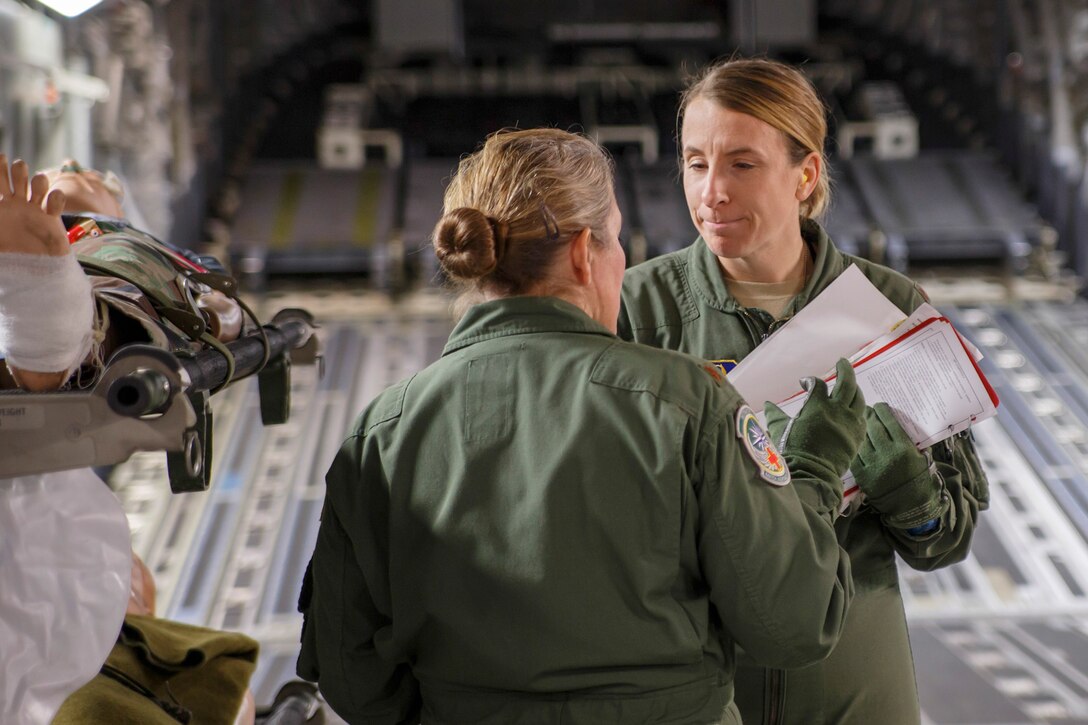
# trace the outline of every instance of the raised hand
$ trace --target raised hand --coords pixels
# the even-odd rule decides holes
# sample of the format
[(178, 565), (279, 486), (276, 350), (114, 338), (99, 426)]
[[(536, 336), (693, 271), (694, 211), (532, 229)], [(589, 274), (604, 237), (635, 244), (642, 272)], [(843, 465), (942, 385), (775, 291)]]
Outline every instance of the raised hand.
[(64, 193), (59, 190), (49, 191), (48, 179), (42, 174), (35, 174), (31, 179), (27, 164), (19, 159), (10, 164), (10, 179), (8, 159), (4, 154), (0, 154), (0, 253), (17, 253), (54, 256), (66, 256), (69, 252), (68, 240), (60, 215), (65, 203)]

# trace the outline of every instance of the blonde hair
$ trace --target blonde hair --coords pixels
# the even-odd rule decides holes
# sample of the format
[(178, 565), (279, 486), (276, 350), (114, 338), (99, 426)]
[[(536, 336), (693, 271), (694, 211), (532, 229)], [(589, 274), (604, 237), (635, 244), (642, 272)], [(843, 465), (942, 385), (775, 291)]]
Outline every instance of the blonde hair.
[(827, 133), (826, 108), (809, 79), (796, 68), (780, 62), (764, 59), (732, 59), (710, 65), (692, 79), (682, 93), (677, 118), (677, 132), (679, 138), (686, 109), (696, 98), (708, 98), (724, 108), (752, 116), (779, 130), (785, 139), (789, 156), (793, 164), (799, 164), (812, 152), (819, 154), (822, 163), (820, 177), (814, 190), (801, 204), (800, 211), (802, 219), (817, 218), (825, 211), (830, 200), (830, 177), (824, 146)]
[(604, 233), (613, 198), (613, 163), (599, 146), (583, 136), (555, 129), (502, 130), (488, 137), (480, 149), (462, 160), (444, 195), (444, 213), (435, 228), (432, 242), (443, 271), (462, 288), (462, 302), (485, 292), (505, 296), (522, 295), (545, 279), (556, 254), (582, 229), (589, 228), (597, 240), (607, 239)]

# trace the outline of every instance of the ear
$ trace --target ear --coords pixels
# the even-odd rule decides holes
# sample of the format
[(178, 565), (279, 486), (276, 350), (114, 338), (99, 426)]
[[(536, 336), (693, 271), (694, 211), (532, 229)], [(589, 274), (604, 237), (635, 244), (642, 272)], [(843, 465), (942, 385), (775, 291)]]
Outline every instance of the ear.
[(589, 284), (592, 278), (591, 265), (591, 251), (592, 234), (590, 228), (585, 228), (572, 237), (568, 252), (571, 264), (571, 268), (575, 279), (580, 286), (585, 286)]
[(815, 152), (811, 152), (801, 163), (801, 173), (800, 182), (797, 188), (796, 197), (798, 201), (805, 201), (813, 192), (816, 188), (823, 172), (821, 155)]

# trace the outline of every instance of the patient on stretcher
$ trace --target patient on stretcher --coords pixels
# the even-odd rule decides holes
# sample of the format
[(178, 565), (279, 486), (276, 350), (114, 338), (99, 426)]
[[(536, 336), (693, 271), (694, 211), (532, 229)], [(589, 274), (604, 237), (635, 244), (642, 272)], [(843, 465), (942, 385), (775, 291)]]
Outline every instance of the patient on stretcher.
[[(150, 343), (171, 350), (219, 344), (237, 337), (244, 328), (239, 302), (213, 287), (222, 272), (127, 225), (121, 207), (120, 187), (113, 185), (110, 176), (87, 170), (71, 160), (54, 173), (30, 175), (25, 162), (11, 163), (0, 153), (0, 355), (0, 386), (38, 392), (89, 386), (111, 353), (128, 343)], [(253, 723), (253, 698), (247, 688), (257, 657), (258, 643), (245, 635), (191, 626), (155, 617), (155, 582), (144, 563), (133, 552), (129, 599), (122, 629), (98, 674), (64, 700), (53, 722), (63, 725), (88, 722), (149, 723)], [(203, 320), (205, 325), (198, 331), (180, 329), (170, 316), (171, 309)], [(20, 715), (19, 723), (49, 722), (48, 711)]]
[[(217, 284), (233, 291), (233, 281), (215, 258), (172, 247), (131, 226), (124, 218), (122, 187), (116, 177), (85, 168), (72, 159), (60, 167), (29, 178), (25, 164), (16, 161), (11, 167), (11, 186), (6, 204), (0, 204), (0, 229), (23, 225), (34, 231), (24, 237), (5, 236), (0, 242), (0, 251), (37, 255), (34, 261), (19, 260), (0, 273), (6, 276), (12, 304), (24, 303), (25, 308), (12, 317), (27, 344), (42, 345), (32, 339), (53, 333), (53, 347), (78, 346), (83, 355), (75, 363), (63, 355), (77, 355), (73, 350), (52, 350), (53, 355), (20, 367), (21, 348), (8, 352), (6, 364), (13, 381), (0, 373), (0, 388), (16, 386), (33, 391), (55, 390), (63, 385), (85, 387), (94, 383), (95, 374), (119, 345), (141, 342), (170, 350), (193, 349), (237, 339), (245, 327), (242, 305), (234, 296), (213, 287)], [(40, 205), (45, 214), (31, 215), (28, 204), (21, 202), (19, 190), (29, 191), (29, 205)], [(195, 331), (185, 324), (192, 318), (201, 328)], [(91, 331), (86, 333), (86, 315), (92, 315)], [(41, 315), (48, 317), (45, 328), (39, 325)], [(2, 163), (6, 182), (7, 163)]]

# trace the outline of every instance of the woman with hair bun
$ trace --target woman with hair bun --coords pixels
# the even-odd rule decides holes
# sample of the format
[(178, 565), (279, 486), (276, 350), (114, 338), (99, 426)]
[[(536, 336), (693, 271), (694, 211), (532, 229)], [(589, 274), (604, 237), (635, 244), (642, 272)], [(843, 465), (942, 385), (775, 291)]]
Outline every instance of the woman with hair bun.
[(797, 666), (826, 657), (837, 638), (853, 592), (848, 558), (838, 545), (832, 523), (841, 501), (840, 477), (862, 441), (864, 403), (846, 363), (832, 395), (819, 380), (788, 434), (771, 424), (779, 450), (716, 368), (686, 355), (625, 343), (615, 337), (624, 260), (610, 159), (586, 138), (556, 130), (498, 132), (464, 160), (449, 187), (433, 241), (441, 266), (461, 291), (463, 314), (438, 362), (380, 394), (359, 417), (329, 470), (322, 521), (299, 601), (304, 620), (298, 673), (318, 683), (327, 701), (349, 723), (739, 723), (733, 697), (734, 644), (773, 666)]
[[(824, 149), (827, 131), (825, 108), (812, 84), (797, 68), (767, 59), (735, 59), (707, 67), (682, 93), (678, 120), (683, 186), (692, 220), (699, 237), (689, 248), (648, 261), (626, 273), (619, 331), (624, 339), (708, 358), (728, 371), (853, 264), (906, 316), (926, 300), (917, 284), (889, 268), (841, 253), (816, 220), (829, 203), (830, 183)], [(921, 720), (912, 657), (897, 570), (896, 555), (916, 570), (930, 571), (965, 559), (979, 513), (988, 506), (988, 487), (969, 430), (920, 452), (882, 402), (867, 411), (867, 441), (851, 467), (866, 502), (855, 501), (835, 525), (841, 543), (851, 555), (857, 594), (841, 642), (826, 661), (800, 669), (767, 668), (756, 656), (739, 658), (735, 697), (745, 722), (769, 725), (811, 725), (817, 723), (912, 725)]]

